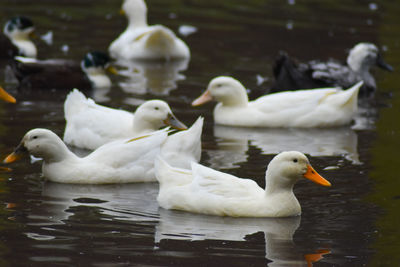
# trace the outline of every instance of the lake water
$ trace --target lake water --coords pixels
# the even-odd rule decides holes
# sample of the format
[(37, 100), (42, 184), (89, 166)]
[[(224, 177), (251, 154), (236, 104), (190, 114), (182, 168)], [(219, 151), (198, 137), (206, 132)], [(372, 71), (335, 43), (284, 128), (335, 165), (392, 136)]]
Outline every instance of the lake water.
[[(399, 97), (400, 41), (400, 4), (395, 1), (273, 1), (147, 0), (150, 24), (165, 24), (177, 32), (192, 29), (194, 33), (180, 36), (190, 47), (192, 55), (190, 62), (141, 64), (137, 66), (137, 75), (130, 80), (121, 76), (112, 76), (114, 84), (110, 91), (95, 91), (88, 94), (106, 106), (131, 110), (147, 99), (161, 98), (167, 101), (178, 118), (190, 126), (200, 114), (206, 117), (202, 140), (203, 153), (201, 163), (243, 177), (251, 177), (263, 187), (265, 166), (278, 151), (294, 149), (307, 153), (314, 168), (333, 183), (331, 188), (323, 188), (306, 181), (299, 182), (294, 188), (303, 210), (301, 217), (277, 219), (241, 219), (198, 215), (160, 209), (156, 201), (158, 187), (157, 183), (100, 186), (59, 184), (43, 181), (40, 162), (33, 162), (28, 158), (11, 165), (13, 172), (0, 174), (0, 266), (7, 266), (307, 266), (400, 266), (400, 188), (398, 152), (400, 148)], [(375, 75), (379, 89), (373, 100), (365, 103), (358, 119), (360, 127), (343, 127), (335, 129), (245, 129), (215, 126), (212, 117), (213, 103), (193, 109), (190, 104), (206, 87), (211, 78), (221, 75), (230, 75), (238, 79), (249, 89), (250, 98), (254, 98), (271, 85), (273, 60), (281, 49), (302, 60), (337, 58), (344, 61), (349, 48), (361, 41), (373, 42), (383, 49), (385, 60), (397, 70), (391, 74), (377, 69)], [(35, 39), (41, 58), (68, 58), (79, 60), (88, 51), (106, 49), (125, 27), (126, 19), (119, 15), (120, 2), (109, 0), (88, 1), (0, 0), (1, 23), (15, 14), (30, 16), (36, 25), (36, 34), (40, 37), (52, 31), (54, 41), (49, 46), (41, 38)], [(15, 82), (8, 75), (7, 62), (1, 62), (0, 83), (19, 100), (16, 105), (0, 102), (0, 156), (4, 157), (17, 145), (27, 130), (38, 127), (49, 128), (61, 136), (65, 125), (63, 107), (66, 91), (17, 91)]]

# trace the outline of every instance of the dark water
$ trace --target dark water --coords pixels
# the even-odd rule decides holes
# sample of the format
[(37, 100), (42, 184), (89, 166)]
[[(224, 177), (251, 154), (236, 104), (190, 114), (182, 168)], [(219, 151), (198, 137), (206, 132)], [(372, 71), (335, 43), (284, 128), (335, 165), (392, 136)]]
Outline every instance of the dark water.
[[(108, 92), (90, 92), (91, 96), (108, 106), (132, 110), (145, 99), (158, 98), (167, 100), (178, 117), (190, 126), (200, 114), (205, 116), (202, 163), (242, 177), (253, 177), (263, 187), (266, 163), (280, 150), (296, 149), (309, 154), (312, 165), (334, 185), (330, 188), (322, 188), (305, 181), (296, 184), (295, 192), (303, 208), (302, 217), (282, 219), (237, 219), (189, 214), (159, 209), (155, 200), (158, 190), (157, 183), (101, 186), (46, 183), (40, 175), (40, 162), (32, 163), (28, 159), (12, 164), (12, 173), (0, 173), (0, 266), (216, 266), (306, 266), (311, 254), (324, 254), (313, 266), (400, 266), (400, 225), (400, 180), (398, 174), (400, 141), (398, 74), (376, 71), (379, 92), (361, 117), (362, 125), (354, 129), (348, 127), (324, 130), (273, 130), (235, 129), (212, 125), (212, 104), (197, 108), (190, 107), (190, 102), (204, 90), (210, 79), (219, 75), (230, 75), (242, 81), (250, 91), (252, 99), (271, 84), (271, 67), (278, 50), (284, 50), (302, 60), (336, 58), (344, 60), (349, 48), (359, 41), (372, 41), (385, 50), (385, 58), (397, 71), (400, 67), (399, 18), (400, 5), (395, 1), (381, 1), (377, 4), (369, 1), (242, 1), (148, 0), (149, 22), (167, 25), (176, 31), (183, 25), (195, 27), (196, 33), (182, 37), (190, 47), (192, 55), (190, 63), (137, 65), (139, 75), (130, 81), (122, 77), (112, 77), (115, 86)], [(39, 37), (52, 30), (54, 44), (48, 45), (40, 39), (35, 40), (41, 58), (70, 58), (78, 60), (89, 50), (106, 50), (109, 44), (125, 28), (125, 19), (118, 15), (120, 1), (85, 1), (0, 1), (0, 14), (2, 23), (12, 15), (23, 14), (33, 18)], [(0, 155), (4, 156), (14, 148), (27, 130), (37, 127), (49, 128), (61, 135), (64, 128), (63, 107), (66, 91), (16, 91), (16, 84), (7, 78), (6, 62), (2, 62), (0, 82), (20, 100), (16, 105), (0, 102)], [(266, 80), (259, 85), (257, 77), (262, 77)]]

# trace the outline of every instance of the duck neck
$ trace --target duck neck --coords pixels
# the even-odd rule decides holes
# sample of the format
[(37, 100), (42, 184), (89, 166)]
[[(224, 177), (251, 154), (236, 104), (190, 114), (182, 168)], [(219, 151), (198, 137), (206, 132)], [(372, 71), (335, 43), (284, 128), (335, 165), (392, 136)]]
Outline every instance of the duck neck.
[(222, 104), (223, 106), (234, 107), (245, 107), (247, 106), (249, 101), (248, 96), (245, 90), (243, 90), (235, 92), (235, 94), (228, 96), (230, 97), (225, 97), (219, 100)]
[(133, 122), (133, 126), (136, 134), (145, 134), (153, 131), (158, 130), (159, 126), (158, 128), (153, 122), (143, 119), (143, 117), (139, 114), (135, 114)]
[(272, 195), (277, 194), (288, 193), (293, 194), (293, 190), (294, 184), (292, 180), (283, 177), (279, 174), (275, 174), (270, 169), (266, 171), (265, 184), (265, 191), (267, 195)]
[(144, 5), (143, 7), (137, 9), (134, 13), (127, 16), (128, 22), (128, 29), (132, 29), (142, 27), (146, 27), (148, 26), (147, 19), (147, 9)]
[(33, 156), (37, 156), (43, 158), (44, 162), (47, 163), (51, 163), (60, 162), (65, 160), (69, 158), (77, 158), (77, 156), (69, 150), (67, 146), (60, 139), (60, 142), (56, 143), (49, 143), (45, 145), (47, 149), (43, 152)]

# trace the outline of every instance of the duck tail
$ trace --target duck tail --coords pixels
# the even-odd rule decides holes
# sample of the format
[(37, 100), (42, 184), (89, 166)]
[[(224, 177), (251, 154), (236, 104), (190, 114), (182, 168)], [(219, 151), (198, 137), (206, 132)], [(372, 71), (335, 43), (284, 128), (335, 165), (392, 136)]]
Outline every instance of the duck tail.
[(146, 46), (153, 49), (155, 48), (159, 49), (161, 48), (165, 49), (171, 47), (172, 45), (175, 41), (175, 34), (169, 29), (160, 25), (156, 25), (154, 29), (150, 32), (148, 37), (146, 41)]
[(79, 90), (75, 88), (68, 94), (66, 99), (64, 103), (64, 112), (66, 120), (75, 114), (79, 113), (82, 109), (87, 107), (90, 102), (94, 102), (90, 99), (86, 98), (86, 96), (81, 92)]
[(189, 169), (192, 161), (199, 162), (201, 157), (201, 137), (204, 119), (203, 117), (199, 117), (196, 121), (188, 130), (184, 130), (169, 136), (167, 140), (163, 145), (161, 150), (161, 154), (164, 159), (167, 159), (168, 163), (175, 167), (184, 168)]
[(166, 161), (161, 155), (157, 156), (154, 163), (155, 175), (160, 185), (160, 187), (171, 186), (169, 185), (176, 186), (182, 185), (186, 184), (192, 180), (187, 178), (191, 177), (191, 171), (189, 170), (178, 168), (173, 167), (167, 163), (167, 161)]
[(361, 81), (359, 82), (343, 92), (342, 97), (342, 105), (343, 107), (348, 106), (353, 109), (355, 109), (357, 108), (358, 100), (358, 96), (360, 89), (363, 84), (363, 81)]

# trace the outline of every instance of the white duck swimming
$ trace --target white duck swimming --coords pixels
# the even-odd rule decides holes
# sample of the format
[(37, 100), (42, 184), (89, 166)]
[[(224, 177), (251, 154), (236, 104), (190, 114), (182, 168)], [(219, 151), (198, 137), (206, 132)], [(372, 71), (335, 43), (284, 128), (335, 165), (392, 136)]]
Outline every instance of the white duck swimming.
[(157, 25), (149, 26), (147, 23), (147, 8), (145, 2), (142, 0), (125, 0), (122, 6), (122, 8), (128, 19), (128, 27), (116, 40), (112, 42), (109, 48), (109, 52), (112, 57), (119, 59), (128, 60), (137, 59), (154, 60), (163, 59), (167, 60), (174, 59), (184, 59), (190, 57), (190, 51), (186, 44), (180, 39), (169, 29), (162, 25)]
[(306, 156), (298, 151), (281, 152), (272, 159), (267, 168), (265, 179), (265, 190), (258, 186), (256, 182), (250, 179), (244, 179), (209, 168), (193, 162), (190, 170), (174, 168), (158, 156), (155, 162), (155, 174), (160, 185), (159, 195), (157, 199), (160, 206), (166, 209), (173, 209), (212, 215), (240, 217), (279, 217), (296, 216), (301, 214), (301, 207), (292, 190), (294, 185), (299, 179), (306, 178), (324, 186), (332, 185), (317, 173), (311, 166)]
[(154, 168), (154, 162), (155, 158), (160, 152), (161, 144), (167, 139), (167, 130), (161, 130), (151, 134), (129, 140), (130, 139), (119, 140), (105, 144), (94, 151), (85, 157), (81, 158), (72, 153), (57, 135), (50, 130), (37, 128), (27, 132), (18, 146), (3, 162), (9, 163), (18, 159), (22, 153), (26, 151), (36, 157), (43, 158), (42, 170), (44, 177), (51, 181), (65, 183), (105, 184), (110, 183), (122, 183), (155, 181)]
[(92, 99), (86, 97), (75, 88), (67, 97), (64, 105), (64, 109), (66, 124), (63, 140), (68, 144), (78, 147), (88, 149), (94, 149), (106, 143), (117, 139), (126, 138), (132, 138), (158, 130), (160, 127), (168, 125), (177, 129), (186, 129), (186, 126), (177, 119), (173, 114), (169, 106), (166, 102), (159, 100), (151, 100), (146, 102), (139, 106), (134, 114), (122, 110), (109, 108), (95, 103)]
[(5, 36), (9, 39), (14, 47), (7, 45), (9, 47), (5, 47), (5, 50), (0, 52), (1, 53), (6, 53), (8, 57), (16, 55), (14, 50), (16, 50), (15, 47), (16, 47), (18, 51), (17, 54), (28, 57), (35, 58), (37, 55), (37, 49), (34, 43), (29, 38), (35, 28), (32, 22), (29, 18), (21, 16), (17, 16), (7, 21), (4, 27), (3, 32)]
[(283, 92), (263, 96), (253, 101), (249, 101), (245, 88), (240, 82), (231, 77), (220, 76), (211, 80), (205, 93), (192, 103), (193, 106), (197, 106), (214, 99), (219, 102), (214, 109), (214, 119), (217, 124), (233, 126), (252, 127), (329, 127), (349, 124), (352, 120), (357, 111), (357, 95), (362, 82), (360, 82), (349, 89), (344, 91), (337, 88), (329, 88), (306, 90)]

